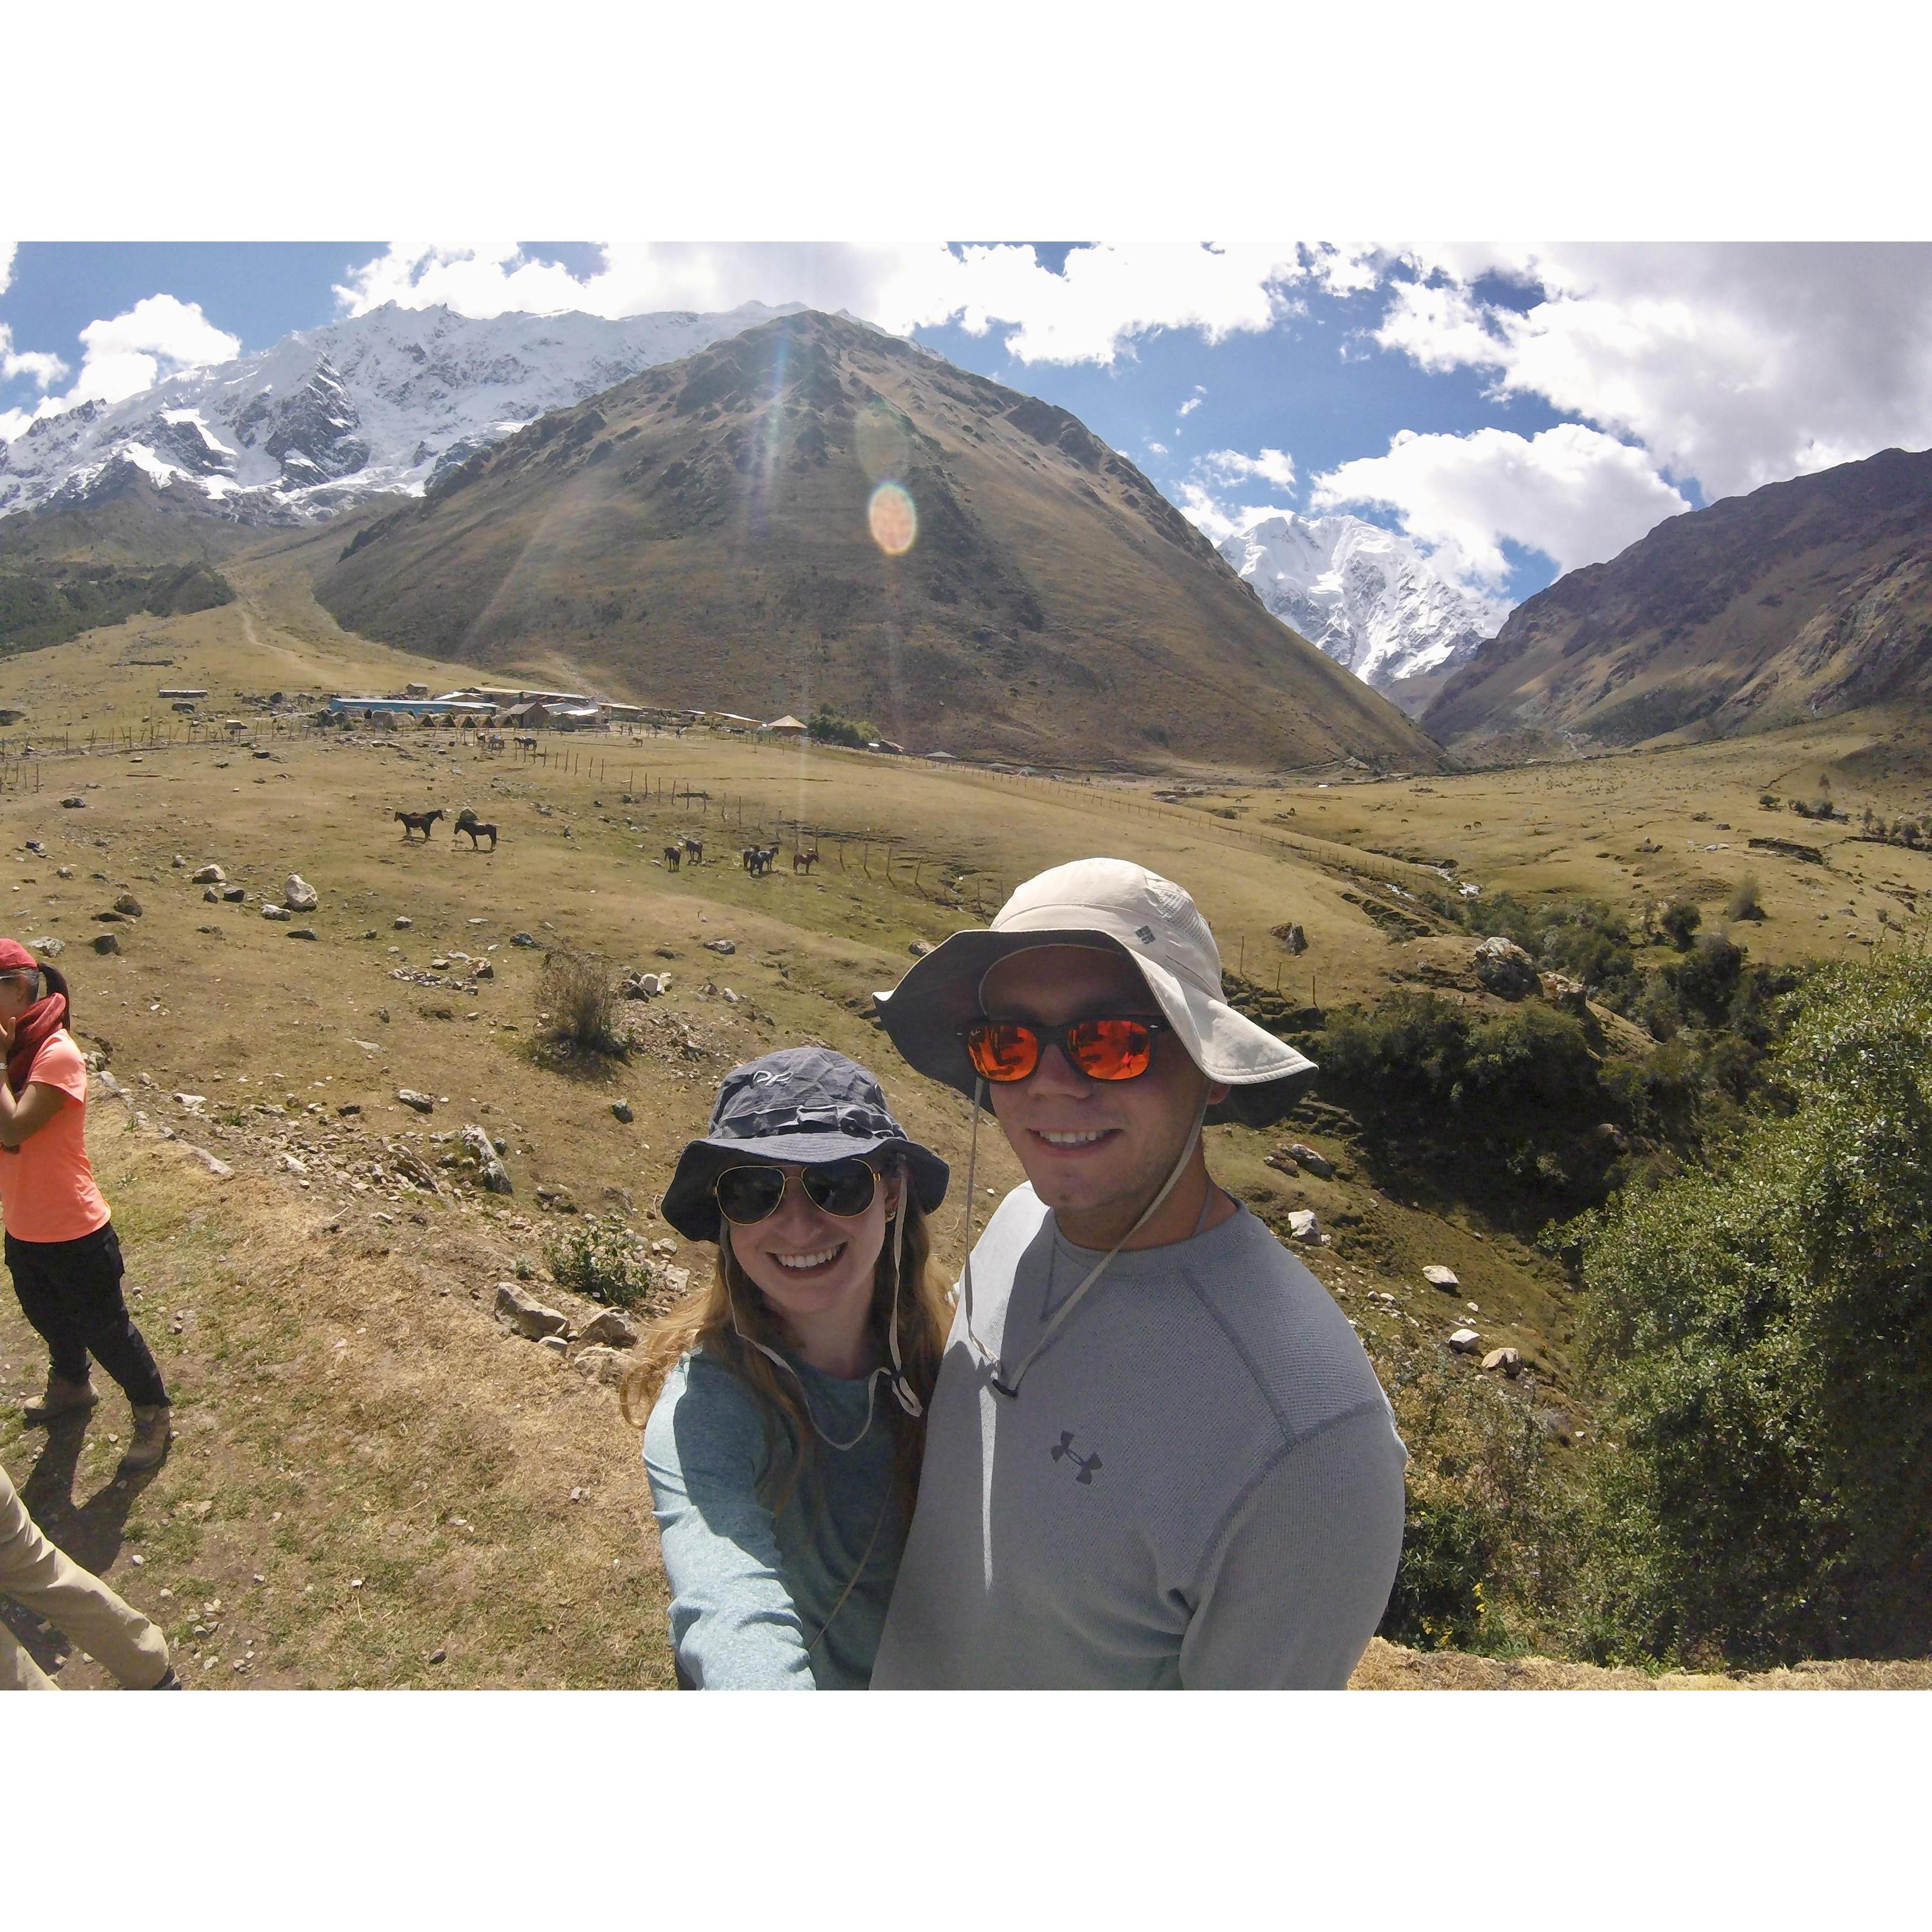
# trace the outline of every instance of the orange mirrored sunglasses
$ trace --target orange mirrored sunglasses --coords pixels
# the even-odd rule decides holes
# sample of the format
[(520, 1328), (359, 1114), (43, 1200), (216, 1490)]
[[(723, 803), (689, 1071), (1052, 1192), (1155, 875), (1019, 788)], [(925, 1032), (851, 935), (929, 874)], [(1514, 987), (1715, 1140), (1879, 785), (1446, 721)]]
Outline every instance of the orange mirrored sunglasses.
[(1040, 1028), (1018, 1022), (981, 1019), (967, 1026), (962, 1036), (976, 1072), (991, 1084), (1010, 1084), (1025, 1080), (1037, 1071), (1046, 1043), (1057, 1044), (1076, 1070), (1095, 1081), (1128, 1081), (1144, 1075), (1150, 1066), (1156, 1034), (1168, 1029), (1164, 1021), (1141, 1017), (1100, 1017), (1080, 1020), (1060, 1028)]

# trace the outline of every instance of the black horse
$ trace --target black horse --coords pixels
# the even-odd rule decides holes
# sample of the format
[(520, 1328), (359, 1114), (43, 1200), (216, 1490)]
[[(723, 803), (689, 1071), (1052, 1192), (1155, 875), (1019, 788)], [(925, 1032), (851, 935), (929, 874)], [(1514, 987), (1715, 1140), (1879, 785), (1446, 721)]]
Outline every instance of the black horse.
[(398, 809), (394, 814), (394, 818), (404, 824), (405, 842), (411, 842), (414, 832), (420, 831), (425, 842), (428, 842), (433, 824), (447, 815), (441, 808), (436, 808), (418, 813)]

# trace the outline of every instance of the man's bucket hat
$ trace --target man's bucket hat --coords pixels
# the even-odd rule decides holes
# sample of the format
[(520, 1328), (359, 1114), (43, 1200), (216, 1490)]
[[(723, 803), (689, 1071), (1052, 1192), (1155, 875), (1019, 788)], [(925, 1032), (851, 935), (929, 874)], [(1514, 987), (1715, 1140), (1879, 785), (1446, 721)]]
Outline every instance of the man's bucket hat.
[(1262, 1118), (1284, 1106), (1313, 1081), (1316, 1065), (1298, 1050), (1235, 1010), (1224, 998), (1220, 955), (1210, 928), (1186, 890), (1143, 866), (1115, 858), (1088, 858), (1054, 868), (1020, 885), (994, 916), (989, 929), (958, 932), (916, 963), (891, 992), (874, 996), (886, 1030), (903, 1057), (918, 1070), (974, 1098), (978, 1082), (961, 1035), (981, 1013), (980, 986), (990, 968), (1011, 953), (1033, 946), (1063, 944), (1118, 950), (1132, 961), (1190, 1060), (1210, 1079), (1238, 1090), (1228, 1101), (1208, 1110), (1208, 1122)]
[(946, 1192), (950, 1170), (940, 1156), (910, 1139), (891, 1112), (878, 1080), (856, 1062), (827, 1048), (806, 1046), (778, 1050), (734, 1069), (722, 1082), (706, 1135), (686, 1146), (662, 1206), (666, 1221), (689, 1240), (716, 1242), (719, 1238), (719, 1214), (713, 1190), (718, 1174), (730, 1166), (750, 1162), (816, 1165), (886, 1150), (905, 1165), (921, 1208), (929, 1215), (939, 1207)]

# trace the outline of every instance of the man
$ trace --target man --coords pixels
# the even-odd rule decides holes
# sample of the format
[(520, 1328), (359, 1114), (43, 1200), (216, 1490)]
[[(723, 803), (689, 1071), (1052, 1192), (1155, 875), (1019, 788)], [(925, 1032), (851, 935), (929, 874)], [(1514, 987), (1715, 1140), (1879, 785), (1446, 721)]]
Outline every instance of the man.
[[(166, 1638), (160, 1629), (101, 1581), (49, 1542), (28, 1514), (3, 1468), (0, 1470), (0, 1592), (41, 1616), (94, 1658), (129, 1689), (179, 1689)], [(0, 1624), (0, 1690), (55, 1690), (57, 1687), (3, 1623)]]
[(1384, 1397), (1352, 1328), (1318, 1281), (1208, 1174), (1200, 1136), (1204, 1119), (1232, 1116), (1234, 1090), (1299, 1085), (1315, 1071), (1306, 1058), (1226, 1004), (1214, 936), (1186, 892), (1138, 865), (1099, 858), (1057, 867), (1020, 886), (986, 931), (955, 934), (880, 1000), (886, 1030), (914, 1066), (975, 1098), (989, 1102), (1028, 1179), (1000, 1205), (967, 1261), (956, 1320), (932, 1406), (920, 1498), (872, 1680), (874, 1688), (1340, 1688), (1384, 1611), (1400, 1549), (1406, 1456)]

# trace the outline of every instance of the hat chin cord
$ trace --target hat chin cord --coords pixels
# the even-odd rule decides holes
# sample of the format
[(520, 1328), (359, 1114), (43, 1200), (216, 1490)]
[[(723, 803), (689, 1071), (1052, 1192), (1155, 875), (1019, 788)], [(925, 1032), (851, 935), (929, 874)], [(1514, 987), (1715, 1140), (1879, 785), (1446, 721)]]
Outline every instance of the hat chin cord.
[(1198, 1143), (1209, 1102), (1204, 1096), (1180, 1154), (1162, 1184), (1125, 1233), (1082, 1280), (1048, 1321), (1037, 1341), (1010, 1376), (1006, 1376), (1003, 1360), (986, 1346), (974, 1332), (972, 1315), (972, 1220), (976, 1198), (976, 1140), (978, 1122), (985, 1094), (985, 1081), (976, 1076), (968, 1172), (965, 1258), (961, 1283), (966, 1336), (971, 1346), (990, 1372), (988, 1380), (994, 1391), (1012, 1400), (1017, 1397), (1022, 1378), (1087, 1292), (1126, 1245), (1163, 1205), (1184, 1174)]
[[(856, 1435), (843, 1442), (833, 1438), (820, 1426), (811, 1405), (809, 1390), (796, 1366), (780, 1352), (746, 1332), (740, 1319), (734, 1292), (733, 1273), (740, 1265), (724, 1230), (724, 1284), (734, 1330), (740, 1340), (788, 1374), (799, 1384), (806, 1416), (815, 1433), (835, 1451), (848, 1451), (862, 1441), (871, 1428), (878, 1376), (886, 1375), (893, 1395), (908, 1415), (916, 1419), (923, 1414), (923, 1408), (904, 1371), (898, 1340), (898, 1309), (902, 1274), (904, 1216), (902, 1200), (901, 1209), (890, 1215), (893, 1230), (892, 1294), (888, 1335), (890, 1366), (877, 1368), (867, 1377), (868, 1404), (865, 1421)], [(902, 1176), (902, 1189), (911, 1184), (908, 1173)]]

